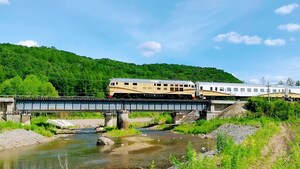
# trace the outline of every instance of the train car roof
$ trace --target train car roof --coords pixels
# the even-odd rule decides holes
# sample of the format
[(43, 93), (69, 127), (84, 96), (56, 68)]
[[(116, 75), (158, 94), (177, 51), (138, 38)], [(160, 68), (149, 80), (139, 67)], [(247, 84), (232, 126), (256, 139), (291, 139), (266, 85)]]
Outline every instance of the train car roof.
[[(214, 82), (197, 82), (194, 84), (210, 85), (225, 86), (233, 86), (248, 87), (267, 87), (267, 85), (257, 84), (253, 84), (237, 83), (230, 83)], [(284, 88), (287, 86), (283, 85), (270, 85), (270, 87), (280, 88)], [(291, 88), (290, 86), (289, 88)]]
[(191, 81), (175, 80), (165, 80), (149, 79), (138, 79), (122, 78), (114, 78), (110, 79), (110, 82), (128, 82), (145, 83), (157, 83), (174, 84), (186, 84), (193, 85), (195, 84)]

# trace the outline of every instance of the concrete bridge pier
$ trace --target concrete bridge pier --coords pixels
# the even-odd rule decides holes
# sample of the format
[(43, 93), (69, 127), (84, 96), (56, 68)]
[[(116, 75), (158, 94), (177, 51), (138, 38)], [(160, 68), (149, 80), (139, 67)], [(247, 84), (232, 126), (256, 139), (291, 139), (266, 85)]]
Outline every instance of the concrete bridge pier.
[(104, 124), (105, 127), (113, 127), (114, 123), (113, 122), (113, 113), (111, 112), (105, 112), (104, 115), (105, 119)]
[(179, 124), (181, 119), (185, 117), (186, 115), (186, 113), (180, 112), (175, 112), (171, 113), (172, 120), (174, 124)]
[(125, 129), (125, 130), (129, 128), (129, 116), (128, 118), (129, 111), (125, 110), (120, 110), (118, 111), (117, 112), (117, 128), (120, 129)]
[(30, 124), (31, 122), (31, 113), (26, 112), (22, 112), (24, 113), (21, 113), (20, 117), (20, 121), (21, 123)]

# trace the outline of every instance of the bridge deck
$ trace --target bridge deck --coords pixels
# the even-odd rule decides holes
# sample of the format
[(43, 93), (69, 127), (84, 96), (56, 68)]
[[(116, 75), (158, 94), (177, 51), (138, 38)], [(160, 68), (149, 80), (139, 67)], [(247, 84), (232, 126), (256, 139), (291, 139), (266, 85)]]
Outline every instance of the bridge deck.
[(16, 98), (16, 110), (22, 111), (35, 112), (51, 112), (74, 111), (115, 111), (119, 110), (140, 111), (187, 111), (196, 110), (201, 111), (205, 109), (209, 105), (209, 101), (199, 100), (167, 100), (145, 99), (107, 99), (85, 98), (75, 97), (73, 98)]

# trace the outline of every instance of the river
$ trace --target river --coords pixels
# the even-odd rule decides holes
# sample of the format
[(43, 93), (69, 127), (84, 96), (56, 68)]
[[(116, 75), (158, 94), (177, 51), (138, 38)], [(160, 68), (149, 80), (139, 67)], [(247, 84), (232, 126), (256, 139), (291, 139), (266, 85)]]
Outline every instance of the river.
[(186, 148), (188, 141), (192, 142), (194, 148), (198, 151), (203, 147), (210, 149), (215, 145), (215, 141), (210, 139), (202, 139), (195, 136), (171, 133), (170, 131), (160, 131), (148, 129), (140, 129), (145, 137), (146, 138), (152, 138), (152, 141), (144, 141), (139, 144), (147, 144), (149, 146), (141, 149), (127, 150), (126, 146), (133, 145), (137, 141), (135, 137), (129, 138), (113, 138), (116, 144), (110, 147), (96, 146), (96, 141), (100, 134), (80, 134), (62, 137), (48, 143), (7, 150), (0, 152), (0, 168), (8, 169), (13, 168), (22, 168), (26, 169), (43, 168), (43, 169), (50, 168), (62, 168), (66, 166), (66, 162), (69, 169), (78, 168), (90, 169), (107, 168), (149, 168), (153, 159), (157, 168), (167, 168), (171, 166), (169, 158), (171, 154), (181, 158), (185, 153)]

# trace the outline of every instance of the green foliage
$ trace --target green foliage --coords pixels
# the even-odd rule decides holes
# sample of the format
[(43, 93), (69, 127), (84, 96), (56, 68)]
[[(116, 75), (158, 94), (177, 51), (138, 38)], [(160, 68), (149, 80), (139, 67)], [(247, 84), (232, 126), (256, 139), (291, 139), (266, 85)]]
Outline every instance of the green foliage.
[(245, 105), (248, 110), (252, 112), (252, 115), (256, 117), (260, 117), (265, 116), (275, 118), (282, 120), (287, 120), (290, 118), (296, 118), (299, 116), (300, 110), (300, 103), (298, 102), (289, 102), (281, 100), (274, 100), (269, 103), (266, 99), (267, 98), (250, 98), (246, 104), (247, 105)]
[(48, 115), (46, 116), (52, 119), (58, 119), (56, 118), (63, 119), (103, 119), (104, 117), (102, 113), (98, 112), (62, 112), (58, 113), (46, 114)]
[(0, 122), (0, 133), (6, 130), (12, 130), (22, 128), (24, 127), (20, 124), (22, 123), (17, 123), (10, 121), (2, 121), (4, 122)]
[(108, 91), (107, 87), (110, 78), (133, 78), (156, 79), (176, 79), (181, 80), (204, 81), (227, 82), (242, 82), (231, 74), (215, 68), (206, 68), (172, 64), (147, 64), (139, 65), (121, 62), (108, 59), (92, 59), (87, 57), (79, 56), (73, 53), (58, 50), (54, 48), (40, 47), (32, 47), (30, 48), (22, 46), (9, 44), (0, 44), (0, 65), (3, 71), (0, 70), (0, 79), (6, 80), (18, 76), (24, 79), (27, 75), (34, 74), (47, 77), (51, 83), (58, 91), (60, 96), (91, 96), (104, 97)]
[(53, 136), (57, 129), (54, 125), (51, 124), (46, 122), (47, 120), (47, 118), (45, 117), (39, 116), (41, 117), (36, 117), (31, 119), (31, 125), (26, 127), (26, 129), (29, 129), (44, 136), (49, 137)]
[(220, 154), (221, 153), (225, 151), (225, 149), (230, 149), (234, 144), (234, 143), (233, 139), (228, 136), (225, 134), (218, 132), (217, 137), (217, 150)]
[(51, 83), (49, 82), (48, 81), (46, 77), (39, 77), (35, 75), (27, 75), (25, 79), (23, 81), (20, 76), (16, 76), (13, 78), (5, 80), (4, 82), (0, 84), (0, 95), (16, 95), (35, 96), (58, 96), (58, 93)]
[(111, 130), (106, 133), (107, 136), (112, 137), (121, 137), (128, 136), (137, 135), (141, 133), (140, 131), (135, 129), (136, 128), (130, 128), (127, 130), (121, 130), (114, 128), (116, 129)]
[(150, 169), (156, 169), (156, 166), (154, 160), (152, 160), (151, 164)]

